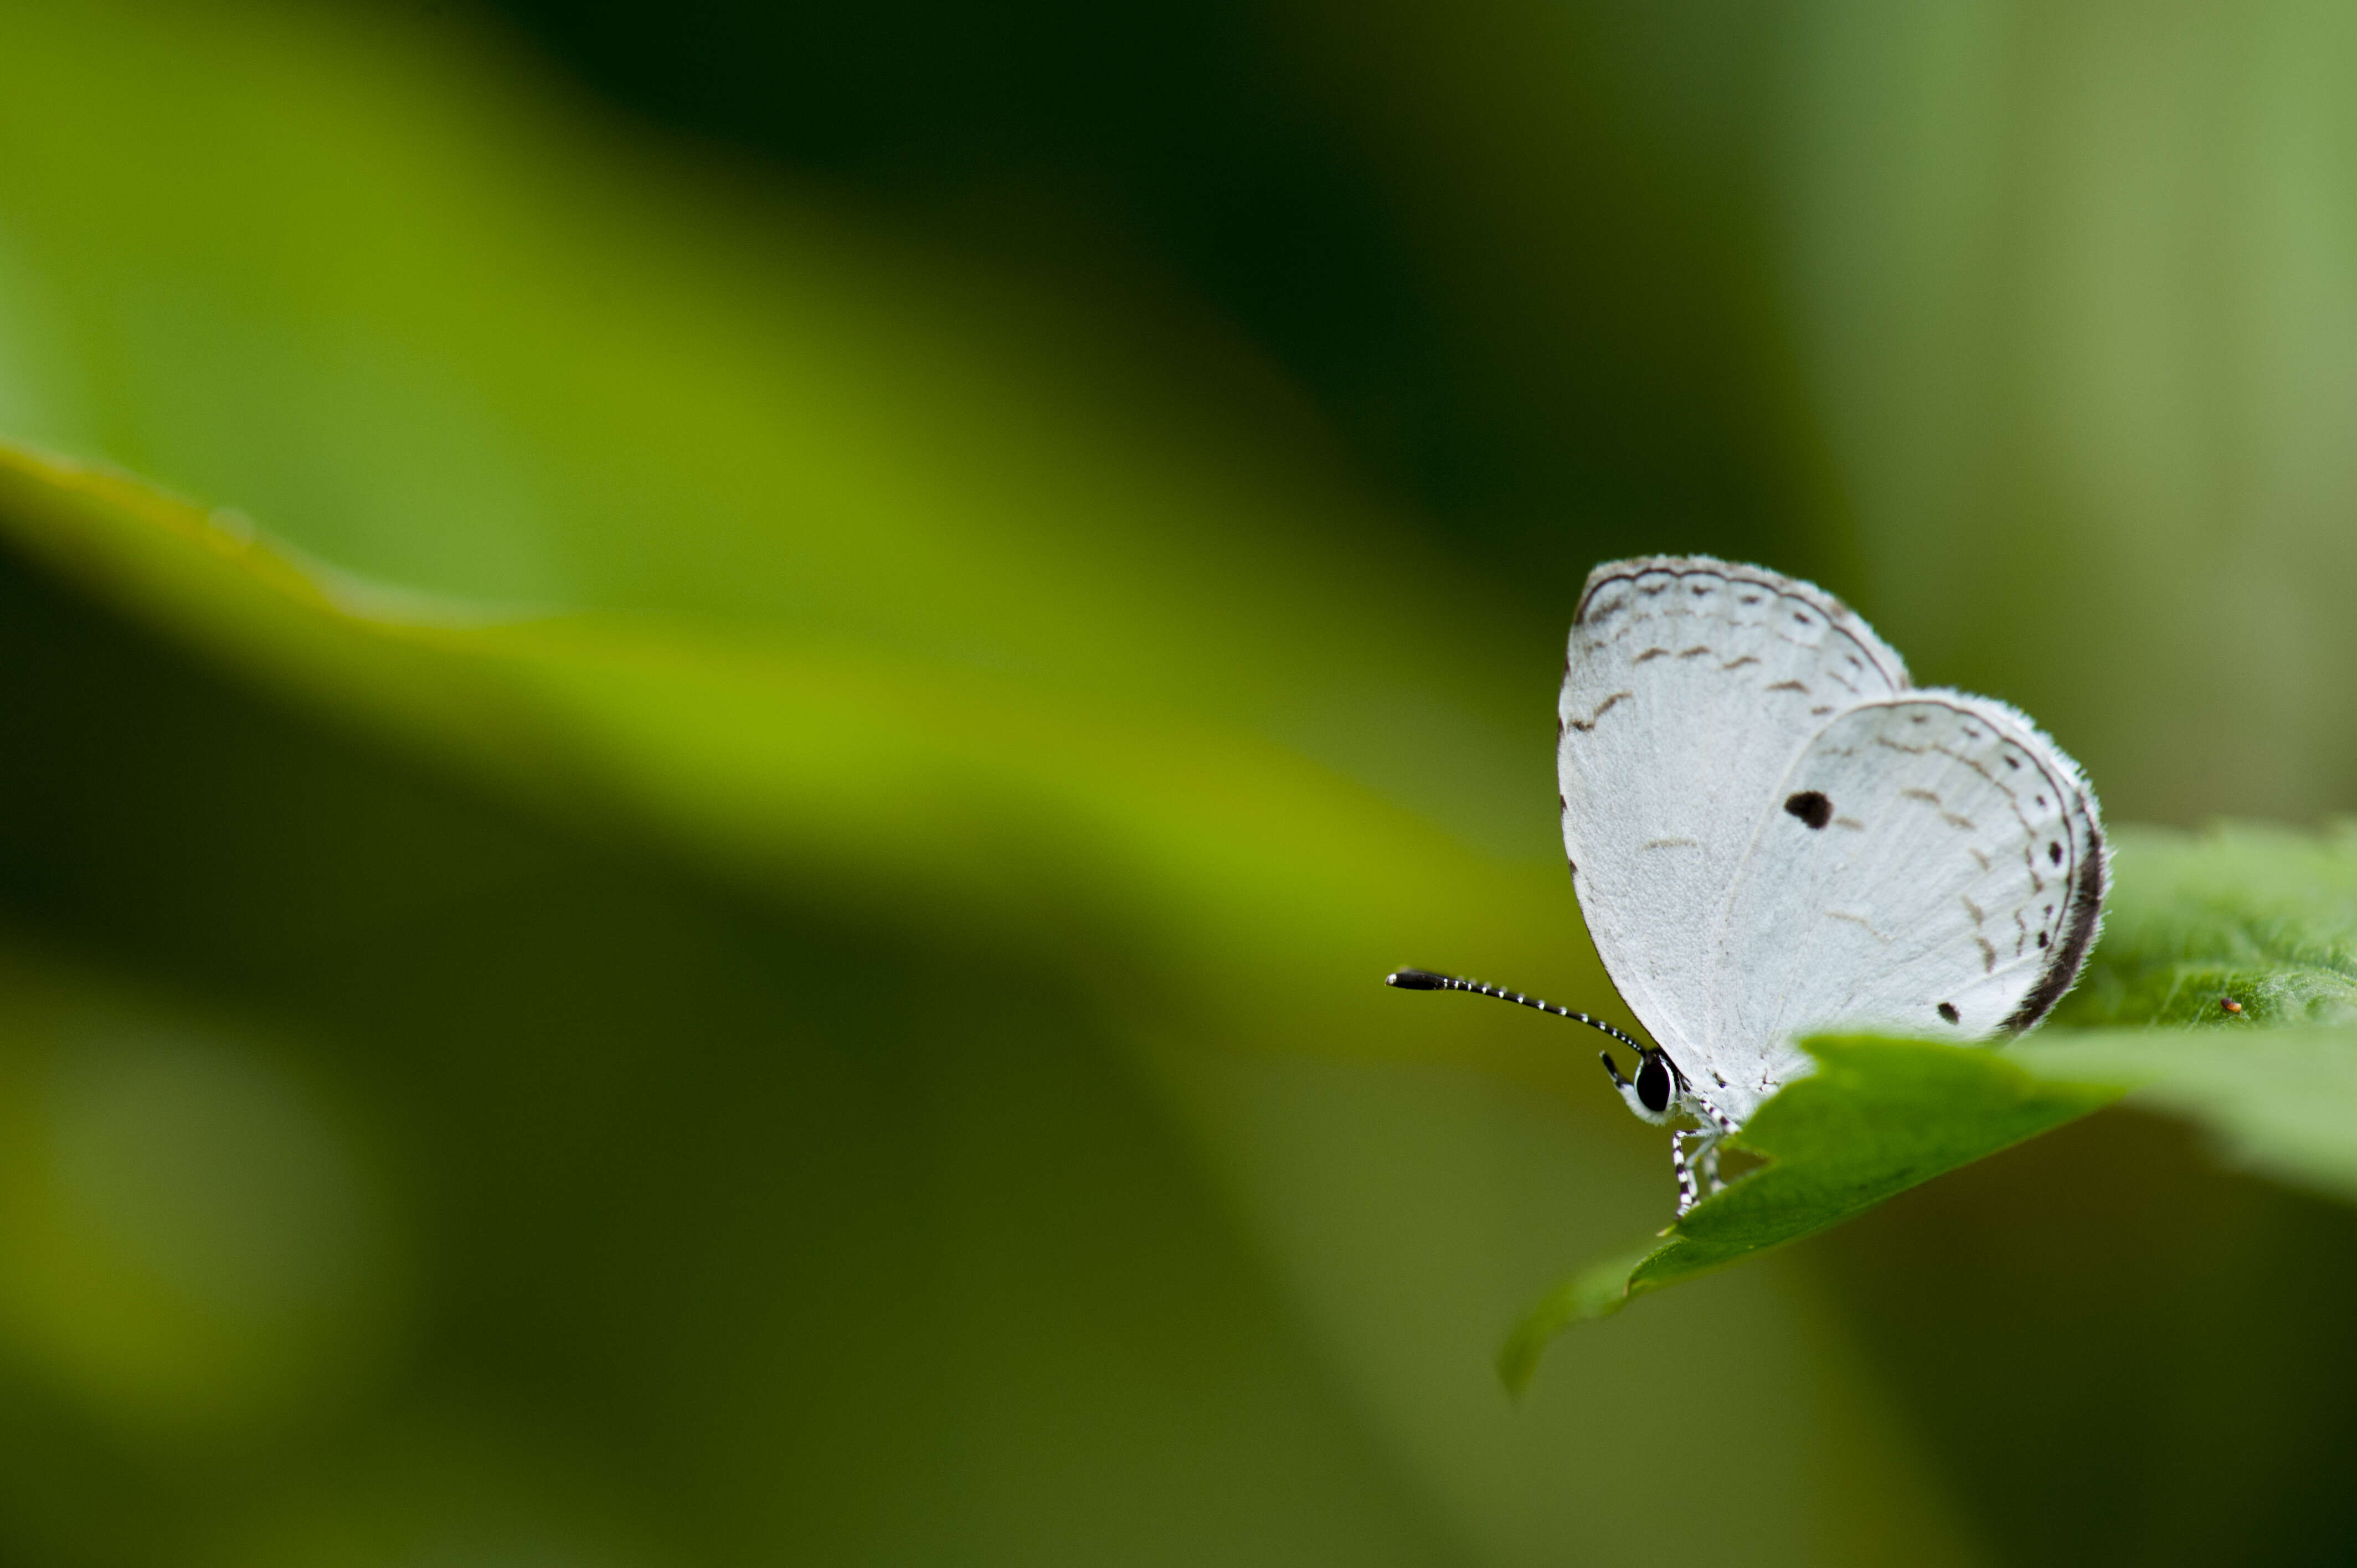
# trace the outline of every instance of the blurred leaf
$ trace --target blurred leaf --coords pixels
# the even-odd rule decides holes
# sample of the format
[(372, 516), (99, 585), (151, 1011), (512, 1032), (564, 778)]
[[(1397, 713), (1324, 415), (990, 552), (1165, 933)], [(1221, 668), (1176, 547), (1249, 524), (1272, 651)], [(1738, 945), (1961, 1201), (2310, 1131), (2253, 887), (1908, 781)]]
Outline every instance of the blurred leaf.
[(2181, 1116), (2205, 1131), (2229, 1163), (2357, 1203), (2357, 1028), (2321, 1026), (2357, 1015), (2357, 840), (2344, 829), (2322, 835), (2232, 823), (2198, 834), (2134, 827), (2115, 833), (2116, 879), (2100, 946), (2078, 991), (2056, 1015), (2069, 1024), (2124, 1026), (2054, 1029), (1996, 1049), (1863, 1036), (1808, 1041), (1820, 1068), (1765, 1103), (1731, 1144), (1770, 1162), (1669, 1226), (1660, 1245), (1577, 1274), (1532, 1310), (1501, 1352), (1500, 1375), (1517, 1392), (1529, 1382), (1545, 1342), (1570, 1323), (1609, 1316), (1633, 1296), (1698, 1276), (1833, 1226), (1913, 1187), (2134, 1093), (2134, 1103)]
[[(1549, 825), (1546, 703), (1560, 628), (1516, 622), (1374, 502), (1286, 389), (1212, 321), (1161, 323), (1068, 283), (1052, 292), (874, 231), (801, 193), (624, 136), (465, 24), (312, 7), (132, 5), (85, 14), (21, 7), (0, 68), (0, 315), (25, 325), (5, 371), (23, 435), (73, 463), (9, 462), (5, 527), (106, 596), (345, 722), (371, 726), (576, 823), (625, 828), (734, 882), (1049, 956), (1115, 991), (1150, 977), (1198, 1015), (1194, 1036), (1358, 1052), (1421, 1048), (1431, 1034), (1369, 980), (1403, 961), (1480, 961), (1591, 997), (1605, 988), (1581, 943)], [(102, 461), (196, 499), (178, 503), (78, 465)], [(1505, 1026), (1469, 1021), (1458, 1039), (1505, 1039)]]
[(96, 587), (339, 715), (384, 729), (563, 818), (653, 836), (726, 876), (763, 885), (823, 878), (845, 902), (909, 914), (961, 940), (981, 929), (1006, 942), (1035, 928), (1061, 948), (1081, 921), (1109, 983), (1132, 984), (1146, 965), (1232, 1022), (1220, 1033), (1352, 1052), (1402, 1048), (1418, 1037), (1415, 1020), (1376, 983), (1405, 934), (1446, 950), (1535, 955), (1564, 943), (1568, 902), (1552, 868), (1503, 865), (1476, 854), (1374, 794), (1261, 736), (1181, 715), (1061, 700), (1024, 681), (671, 618), (579, 613), (495, 621), (442, 603), (422, 608), (133, 480), (0, 446), (0, 529)]

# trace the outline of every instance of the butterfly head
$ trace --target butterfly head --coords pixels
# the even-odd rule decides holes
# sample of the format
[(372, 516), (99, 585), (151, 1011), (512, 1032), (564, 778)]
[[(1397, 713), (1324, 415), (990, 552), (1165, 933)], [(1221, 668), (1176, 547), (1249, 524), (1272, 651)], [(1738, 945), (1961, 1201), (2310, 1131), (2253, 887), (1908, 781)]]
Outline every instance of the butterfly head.
[(1634, 1080), (1623, 1077), (1609, 1050), (1599, 1055), (1620, 1096), (1636, 1116), (1654, 1125), (1665, 1124), (1687, 1091), (1686, 1082), (1674, 1063), (1659, 1048), (1641, 1048)]

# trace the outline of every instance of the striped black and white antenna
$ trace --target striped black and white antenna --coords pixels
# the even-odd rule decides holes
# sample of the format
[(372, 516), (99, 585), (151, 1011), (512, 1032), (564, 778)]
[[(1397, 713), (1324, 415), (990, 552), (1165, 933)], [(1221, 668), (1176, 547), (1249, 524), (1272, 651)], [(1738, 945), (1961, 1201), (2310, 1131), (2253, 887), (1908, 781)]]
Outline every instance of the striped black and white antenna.
[(1405, 968), (1386, 975), (1386, 983), (1396, 988), (1431, 991), (1458, 990), (1503, 1000), (1590, 1026), (1631, 1047), (1641, 1055), (1650, 1055), (1650, 1048), (1610, 1024), (1586, 1014), (1558, 1006), (1543, 1000), (1475, 980), (1465, 979), (1414, 968)]

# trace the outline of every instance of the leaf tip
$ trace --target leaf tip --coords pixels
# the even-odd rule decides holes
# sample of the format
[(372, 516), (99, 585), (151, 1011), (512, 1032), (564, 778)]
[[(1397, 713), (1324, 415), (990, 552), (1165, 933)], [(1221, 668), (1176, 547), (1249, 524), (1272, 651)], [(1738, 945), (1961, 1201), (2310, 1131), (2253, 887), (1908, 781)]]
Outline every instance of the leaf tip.
[(1518, 1402), (1533, 1381), (1546, 1348), (1563, 1330), (1575, 1323), (1600, 1319), (1616, 1314), (1631, 1297), (1637, 1268), (1662, 1250), (1650, 1241), (1646, 1246), (1599, 1262), (1562, 1283), (1542, 1298), (1510, 1333), (1497, 1358), (1498, 1375), (1508, 1394)]

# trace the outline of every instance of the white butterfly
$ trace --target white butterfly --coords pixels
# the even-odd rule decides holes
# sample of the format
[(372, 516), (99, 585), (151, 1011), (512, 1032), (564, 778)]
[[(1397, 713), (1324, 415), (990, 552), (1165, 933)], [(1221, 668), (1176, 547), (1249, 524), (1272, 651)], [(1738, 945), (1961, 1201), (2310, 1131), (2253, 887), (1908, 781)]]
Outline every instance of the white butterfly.
[(1482, 983), (1408, 969), (1389, 977), (1394, 986), (1478, 991), (1594, 1025), (1639, 1051), (1633, 1082), (1604, 1054), (1605, 1067), (1633, 1112), (1653, 1123), (1692, 1120), (1672, 1141), (1682, 1215), (1698, 1199), (1694, 1170), (1717, 1190), (1717, 1144), (1781, 1087), (1812, 1069), (1798, 1040), (1844, 1026), (1975, 1042), (2032, 1027), (2073, 983), (2097, 933), (2108, 875), (2095, 799), (2075, 765), (2022, 714), (2001, 703), (1949, 690), (1910, 688), (1901, 660), (1841, 603), (1810, 584), (1706, 557), (1649, 557), (1605, 564), (1590, 575), (1575, 618), (1558, 714), (1561, 820), (1580, 905), (1607, 973), (1658, 1044), (1649, 1048), (1598, 1020)]

